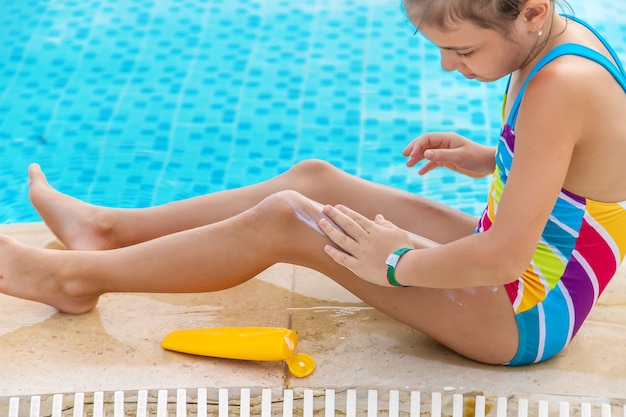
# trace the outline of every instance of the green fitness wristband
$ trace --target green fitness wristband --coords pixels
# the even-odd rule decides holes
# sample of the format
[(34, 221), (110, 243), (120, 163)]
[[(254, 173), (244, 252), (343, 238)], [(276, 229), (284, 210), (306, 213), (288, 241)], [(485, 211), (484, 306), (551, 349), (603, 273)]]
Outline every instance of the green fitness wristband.
[(398, 283), (395, 277), (395, 268), (400, 259), (400, 257), (410, 250), (413, 250), (413, 248), (406, 248), (406, 247), (397, 250), (389, 255), (385, 263), (388, 266), (387, 271), (387, 276), (388, 282), (392, 285), (396, 287), (407, 287)]

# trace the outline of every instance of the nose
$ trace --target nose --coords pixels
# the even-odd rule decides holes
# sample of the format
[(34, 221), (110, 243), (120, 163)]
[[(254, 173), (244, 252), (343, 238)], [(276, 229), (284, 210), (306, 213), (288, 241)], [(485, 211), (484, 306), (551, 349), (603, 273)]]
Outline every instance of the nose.
[(453, 71), (459, 69), (460, 60), (456, 52), (452, 51), (444, 50), (440, 50), (441, 58), (441, 67), (446, 71)]

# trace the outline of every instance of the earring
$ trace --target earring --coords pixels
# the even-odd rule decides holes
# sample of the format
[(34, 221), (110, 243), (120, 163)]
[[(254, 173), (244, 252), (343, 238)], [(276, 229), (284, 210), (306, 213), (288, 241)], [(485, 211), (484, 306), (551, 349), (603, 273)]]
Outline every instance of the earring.
[(537, 36), (540, 37), (543, 35), (543, 31), (541, 30), (540, 29), (537, 33)]

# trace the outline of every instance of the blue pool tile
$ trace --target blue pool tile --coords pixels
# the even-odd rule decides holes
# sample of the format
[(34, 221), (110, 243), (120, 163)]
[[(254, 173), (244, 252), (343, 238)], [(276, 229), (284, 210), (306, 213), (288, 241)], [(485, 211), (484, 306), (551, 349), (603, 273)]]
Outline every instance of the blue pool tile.
[[(473, 83), (439, 70), (439, 52), (414, 33), (396, 0), (287, 2), (171, 0), (95, 1), (51, 0), (0, 1), (0, 131), (0, 150), (3, 156), (0, 180), (1, 222), (31, 221), (39, 219), (28, 204), (25, 172), (29, 162), (41, 162), (54, 185), (71, 194), (98, 204), (128, 207), (141, 207), (265, 180), (305, 158), (321, 158), (362, 177), (423, 194), (478, 215), (488, 184), (438, 170), (423, 178), (405, 167), (401, 151), (412, 138), (427, 130), (454, 130), (491, 146), (497, 142), (502, 82), (488, 85)], [(579, 0), (570, 2), (607, 34), (620, 54), (624, 54), (626, 26), (616, 18), (626, 7), (615, 0), (601, 0), (602, 7), (592, 7)]]

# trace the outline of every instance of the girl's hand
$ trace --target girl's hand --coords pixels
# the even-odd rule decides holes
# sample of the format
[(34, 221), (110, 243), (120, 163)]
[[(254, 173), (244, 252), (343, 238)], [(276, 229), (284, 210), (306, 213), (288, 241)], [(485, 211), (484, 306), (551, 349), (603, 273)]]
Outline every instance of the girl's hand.
[(375, 284), (392, 288), (387, 279), (387, 266), (385, 262), (389, 254), (403, 247), (414, 247), (408, 234), (394, 225), (379, 214), (373, 221), (344, 206), (339, 205), (335, 207), (325, 205), (323, 212), (335, 225), (326, 219), (321, 219), (319, 225), (326, 234), (337, 247), (330, 245), (325, 245), (325, 251), (334, 261), (350, 270), (363, 279)]
[(414, 139), (403, 151), (403, 155), (409, 158), (407, 166), (412, 167), (425, 158), (428, 162), (417, 172), (422, 175), (438, 167), (444, 167), (474, 178), (484, 177), (492, 173), (495, 167), (495, 148), (483, 146), (455, 133), (436, 132), (424, 134)]

